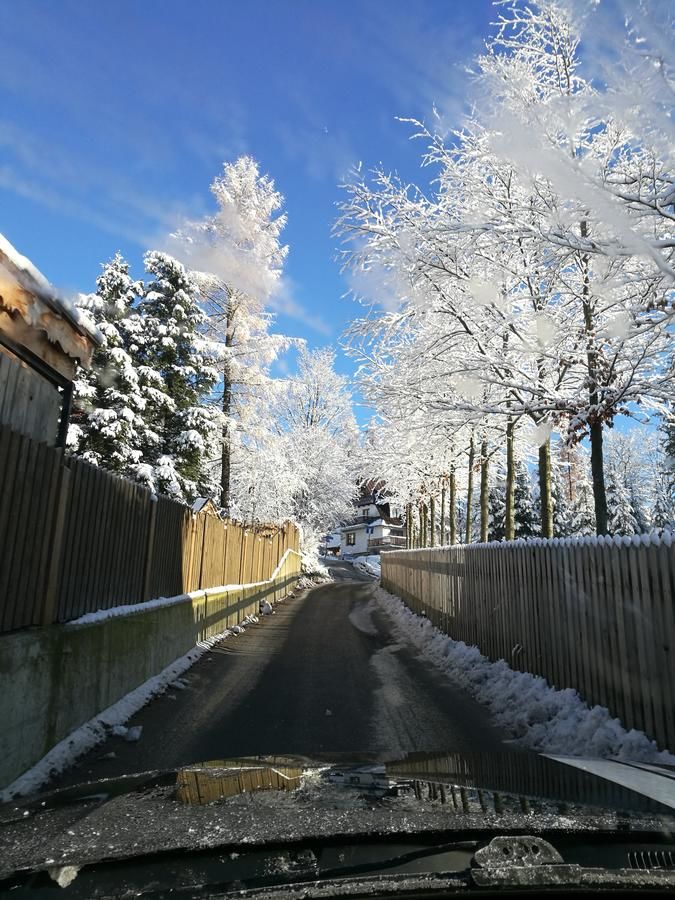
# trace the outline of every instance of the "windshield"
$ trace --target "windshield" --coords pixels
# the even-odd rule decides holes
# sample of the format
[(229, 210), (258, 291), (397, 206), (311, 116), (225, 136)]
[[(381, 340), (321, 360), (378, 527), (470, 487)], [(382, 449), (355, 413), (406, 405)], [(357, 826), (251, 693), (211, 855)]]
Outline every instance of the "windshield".
[(670, 838), (675, 798), (675, 695), (673, 687), (675, 482), (673, 8), (664, 0), (643, 0), (638, 16), (625, 0), (485, 0), (469, 4), (382, 2), (194, 5), (68, 4), (68, 12), (29, 0), (4, 11), (3, 115), (0, 124), (0, 639), (0, 821), (13, 863), (3, 877), (89, 852), (101, 862), (108, 828), (115, 854), (160, 852), (148, 836), (163, 834), (172, 848), (205, 828), (211, 804), (263, 844), (313, 807), (315, 835), (466, 828), (469, 858), (506, 832), (541, 835), (643, 830)]

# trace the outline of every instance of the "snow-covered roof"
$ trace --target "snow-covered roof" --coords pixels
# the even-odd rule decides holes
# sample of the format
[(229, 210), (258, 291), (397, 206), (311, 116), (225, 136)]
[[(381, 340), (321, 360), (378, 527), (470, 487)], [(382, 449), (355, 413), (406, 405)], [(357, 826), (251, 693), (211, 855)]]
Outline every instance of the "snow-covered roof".
[(215, 515), (219, 515), (219, 509), (211, 498), (197, 497), (192, 505), (192, 512), (197, 513), (209, 509)]
[(29, 325), (43, 330), (52, 343), (59, 343), (65, 353), (88, 366), (93, 345), (102, 342), (102, 336), (91, 317), (68, 299), (59, 295), (43, 274), (0, 233), (0, 285), (2, 289), (3, 305), (18, 312)]

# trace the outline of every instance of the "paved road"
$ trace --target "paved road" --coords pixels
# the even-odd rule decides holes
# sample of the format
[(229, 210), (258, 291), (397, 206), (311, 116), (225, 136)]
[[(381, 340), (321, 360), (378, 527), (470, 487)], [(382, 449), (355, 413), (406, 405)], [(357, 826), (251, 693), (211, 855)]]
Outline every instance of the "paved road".
[[(131, 744), (113, 737), (86, 757), (58, 783), (63, 784), (127, 773), (242, 755), (377, 752), (385, 756), (404, 751), (497, 750), (501, 739), (489, 723), (485, 710), (453, 686), (435, 669), (417, 658), (413, 645), (395, 642), (390, 619), (372, 599), (373, 581), (343, 562), (330, 563), (336, 583), (317, 587), (279, 605), (274, 615), (207, 652), (185, 676), (187, 690), (171, 690), (139, 712), (129, 724), (144, 726), (141, 741)], [(116, 758), (101, 758), (114, 751)]]

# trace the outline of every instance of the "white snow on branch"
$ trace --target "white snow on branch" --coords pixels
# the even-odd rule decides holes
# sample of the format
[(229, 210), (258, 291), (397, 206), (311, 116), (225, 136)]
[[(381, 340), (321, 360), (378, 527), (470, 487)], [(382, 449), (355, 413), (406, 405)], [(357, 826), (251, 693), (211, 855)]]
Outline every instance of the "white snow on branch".
[(452, 639), (437, 629), (425, 617), (416, 615), (397, 597), (378, 587), (374, 595), (376, 600), (393, 621), (397, 637), (412, 642), (424, 658), (445, 673), (450, 680), (485, 706), (490, 711), (493, 722), (516, 743), (534, 751), (574, 756), (597, 757), (658, 763), (675, 765), (675, 756), (666, 751), (659, 751), (656, 744), (643, 733), (634, 729), (626, 730), (617, 718), (613, 718), (605, 707), (597, 706), (589, 707), (573, 688), (559, 690), (550, 686), (543, 677), (512, 670), (503, 659), (493, 662), (481, 654), (478, 648)]

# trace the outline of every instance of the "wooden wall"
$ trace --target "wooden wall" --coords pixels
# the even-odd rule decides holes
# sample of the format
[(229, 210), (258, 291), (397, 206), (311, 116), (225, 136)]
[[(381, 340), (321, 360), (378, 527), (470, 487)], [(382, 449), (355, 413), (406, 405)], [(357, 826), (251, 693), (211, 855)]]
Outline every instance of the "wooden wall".
[(675, 549), (665, 542), (648, 543), (609, 538), (599, 542), (545, 541), (447, 547), (432, 550), (396, 551), (382, 554), (382, 584), (388, 591), (401, 597), (417, 614), (424, 613), (439, 628), (454, 639), (478, 646), (492, 661), (502, 658), (514, 669), (540, 675), (557, 688), (575, 688), (588, 704), (605, 706), (628, 727), (643, 730), (663, 748), (675, 748)]
[(268, 580), (287, 549), (299, 550), (299, 532), (295, 526), (248, 525), (222, 520), (207, 513), (194, 514), (190, 508), (167, 497), (156, 497), (135, 482), (115, 475), (0, 425), (0, 545), (3, 554), (0, 569), (0, 633), (28, 626), (68, 621), (90, 612), (223, 585), (251, 583)]
[(8, 426), (20, 433), (53, 446), (56, 442), (62, 401), (59, 391), (45, 379), (17, 360), (4, 349), (0, 347), (0, 424)]

